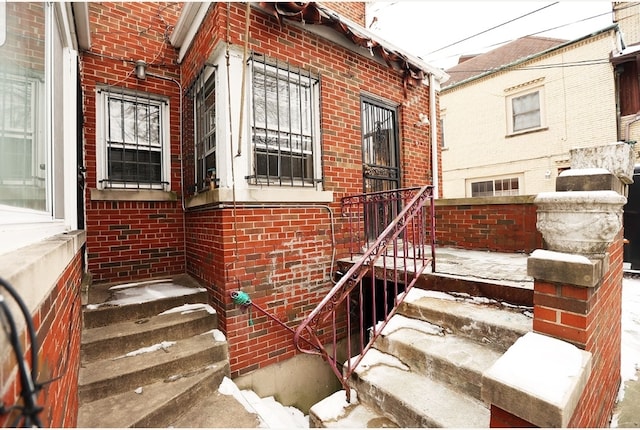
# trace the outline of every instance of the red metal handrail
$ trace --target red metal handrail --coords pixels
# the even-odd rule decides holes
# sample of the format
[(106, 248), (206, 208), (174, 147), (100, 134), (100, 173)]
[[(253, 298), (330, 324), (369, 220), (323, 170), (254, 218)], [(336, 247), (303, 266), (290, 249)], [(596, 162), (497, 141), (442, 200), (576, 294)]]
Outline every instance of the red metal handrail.
[[(435, 273), (435, 225), (433, 195), (433, 186), (428, 185), (420, 188), (410, 188), (348, 197), (343, 199), (343, 213), (348, 219), (348, 231), (352, 241), (351, 253), (353, 261), (357, 248), (365, 249), (362, 254), (334, 286), (323, 300), (300, 325), (295, 331), (294, 342), (299, 351), (321, 356), (327, 361), (345, 389), (348, 401), (350, 399), (349, 378), (402, 302), (406, 293), (411, 289), (429, 264)], [(387, 219), (390, 220), (375, 240), (369, 240), (370, 232)], [(347, 358), (343, 366), (338, 357), (338, 342), (345, 344)]]

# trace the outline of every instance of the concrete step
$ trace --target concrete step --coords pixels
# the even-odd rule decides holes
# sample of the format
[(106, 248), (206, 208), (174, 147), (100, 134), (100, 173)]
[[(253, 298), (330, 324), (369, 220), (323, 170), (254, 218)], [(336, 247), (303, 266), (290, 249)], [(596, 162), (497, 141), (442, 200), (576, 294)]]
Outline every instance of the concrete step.
[(469, 338), (448, 333), (440, 327), (421, 320), (417, 320), (400, 315), (395, 315), (391, 319), (374, 345), (377, 350), (395, 356), (413, 372), (446, 384), (457, 391), (481, 400), (482, 375), (503, 353), (485, 345), (479, 344)]
[(115, 322), (140, 320), (155, 316), (169, 309), (186, 304), (207, 303), (208, 301), (206, 289), (200, 287), (187, 277), (178, 277), (174, 279), (153, 280), (130, 284), (90, 286), (89, 301), (85, 306), (83, 312), (85, 329), (106, 326)]
[(532, 331), (532, 318), (517, 310), (507, 307), (502, 307), (497, 303), (489, 305), (473, 303), (452, 296), (447, 294), (413, 288), (409, 293), (399, 308), (398, 313), (410, 318), (423, 320), (444, 328), (446, 332), (466, 337), (491, 346), (496, 350), (505, 351), (519, 338), (528, 332)]
[(228, 349), (227, 342), (216, 340), (211, 332), (172, 342), (171, 338), (151, 348), (152, 352), (148, 352), (117, 358), (109, 358), (88, 363), (82, 365), (79, 375), (79, 393), (81, 405), (117, 393), (131, 391), (157, 380), (165, 380), (173, 375), (181, 375), (207, 366), (222, 361), (228, 362)]
[(139, 348), (156, 344), (168, 339), (179, 340), (209, 331), (217, 327), (217, 316), (212, 308), (203, 305), (190, 311), (161, 314), (133, 321), (116, 322), (107, 326), (97, 327), (83, 330), (81, 345), (81, 360), (83, 364), (101, 359), (117, 357)]
[[(78, 428), (85, 428), (170, 427), (187, 411), (202, 398), (213, 399), (217, 389), (224, 376), (230, 375), (228, 360), (211, 364), (207, 367), (184, 373), (177, 377), (170, 380), (160, 381), (141, 385), (141, 390), (127, 389), (120, 393), (87, 403), (81, 403), (78, 420)], [(232, 411), (243, 412), (237, 408)], [(222, 403), (227, 408), (228, 404)]]
[(445, 384), (414, 372), (397, 358), (371, 348), (351, 378), (352, 387), (357, 391), (359, 401), (382, 412), (383, 415), (391, 419), (401, 427), (436, 427), (477, 428), (488, 427), (490, 415), (488, 407), (475, 398), (459, 392)]

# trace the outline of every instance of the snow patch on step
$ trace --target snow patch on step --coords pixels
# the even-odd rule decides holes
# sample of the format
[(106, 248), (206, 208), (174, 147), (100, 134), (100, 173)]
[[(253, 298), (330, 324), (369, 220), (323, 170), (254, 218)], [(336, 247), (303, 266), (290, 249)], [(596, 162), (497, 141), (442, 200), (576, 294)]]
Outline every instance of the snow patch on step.
[(299, 409), (289, 406), (285, 406), (276, 401), (273, 395), (262, 399), (254, 392), (250, 390), (240, 390), (232, 380), (225, 376), (222, 381), (217, 391), (224, 395), (232, 395), (248, 412), (257, 414), (259, 419), (261, 428), (309, 428), (308, 419)]
[[(444, 329), (441, 327), (428, 322), (412, 318), (409, 318), (399, 314), (395, 314), (389, 321), (381, 333), (382, 336), (387, 336), (400, 329), (411, 329), (430, 335), (444, 336)], [(378, 331), (378, 327), (376, 327), (376, 332)]]
[(405, 295), (404, 301), (410, 303), (416, 302), (422, 298), (428, 297), (429, 298), (434, 298), (447, 300), (451, 300), (455, 301), (456, 299), (455, 297), (449, 294), (443, 292), (430, 290), (425, 290), (418, 288), (412, 288), (408, 293), (404, 293)]
[(160, 315), (164, 315), (173, 313), (177, 313), (186, 314), (194, 312), (201, 310), (205, 310), (210, 314), (216, 314), (215, 308), (214, 310), (212, 306), (202, 303), (195, 303), (191, 304), (186, 304), (169, 309), (159, 314)]
[[(350, 402), (346, 402), (346, 390), (340, 390), (329, 396), (312, 406), (313, 413), (321, 422), (335, 421), (346, 416), (349, 408), (359, 404), (357, 393), (354, 389), (351, 389)], [(343, 427), (350, 427), (348, 424)]]
[[(364, 356), (364, 357), (355, 370), (357, 372), (362, 372), (378, 365), (384, 365), (397, 368), (408, 372), (410, 369), (396, 357), (392, 355), (384, 353), (376, 349), (370, 349)], [(352, 361), (359, 357), (359, 355), (352, 358), (350, 361)]]
[(132, 351), (120, 356), (113, 358), (115, 360), (127, 357), (131, 357), (143, 354), (148, 353), (154, 352), (162, 349), (166, 351), (169, 348), (177, 343), (174, 341), (163, 341), (163, 342), (147, 347), (141, 348), (137, 350)]
[(139, 304), (161, 299), (188, 295), (207, 290), (203, 288), (199, 288), (185, 287), (174, 283), (169, 280), (161, 280), (154, 283), (145, 282), (144, 284), (121, 284), (110, 288), (114, 293), (114, 299), (100, 304), (88, 305), (86, 309), (96, 309), (101, 306), (119, 306), (133, 304)]

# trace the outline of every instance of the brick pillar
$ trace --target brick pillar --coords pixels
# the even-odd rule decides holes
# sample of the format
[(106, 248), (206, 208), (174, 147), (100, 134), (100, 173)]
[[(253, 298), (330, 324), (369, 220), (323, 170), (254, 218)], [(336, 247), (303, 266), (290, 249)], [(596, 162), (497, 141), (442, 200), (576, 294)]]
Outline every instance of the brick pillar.
[[(632, 147), (622, 143), (571, 151), (572, 169), (562, 174), (556, 184), (556, 192), (539, 194), (535, 200), (538, 210), (537, 226), (542, 235), (547, 249), (534, 251), (528, 260), (528, 274), (534, 278), (534, 314), (533, 329), (536, 335), (542, 335), (562, 341), (560, 345), (569, 344), (583, 352), (583, 369), (575, 362), (576, 378), (566, 385), (560, 401), (552, 402), (544, 395), (529, 394), (529, 401), (510, 401), (527, 389), (504, 381), (504, 370), (491, 369), (485, 373), (487, 389), (483, 386), (483, 397), (487, 400), (497, 400), (502, 404), (492, 404), (491, 427), (512, 423), (517, 426), (568, 427), (608, 427), (620, 384), (621, 300), (623, 265), (622, 208), (625, 203), (626, 186), (632, 177), (635, 162)], [(522, 369), (523, 372), (537, 372), (544, 384), (545, 366), (549, 374), (557, 370), (552, 360), (548, 363), (532, 365), (536, 369)], [(518, 345), (521, 360), (529, 352), (533, 353), (533, 338)]]

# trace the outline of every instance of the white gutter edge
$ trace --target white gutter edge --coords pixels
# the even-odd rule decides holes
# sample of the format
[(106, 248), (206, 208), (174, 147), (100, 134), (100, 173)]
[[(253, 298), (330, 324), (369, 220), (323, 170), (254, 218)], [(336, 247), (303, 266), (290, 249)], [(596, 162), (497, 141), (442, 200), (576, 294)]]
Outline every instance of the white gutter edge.
[(170, 42), (173, 47), (180, 48), (177, 62), (181, 63), (183, 59), (190, 47), (202, 23), (212, 1), (205, 1), (203, 2), (185, 2), (182, 12), (170, 37)]
[(88, 6), (87, 2), (71, 2), (71, 8), (73, 12), (73, 22), (77, 39), (78, 49), (85, 51), (91, 49), (91, 36)]

